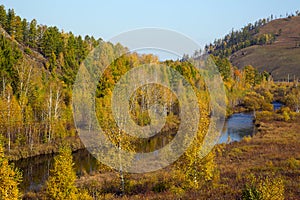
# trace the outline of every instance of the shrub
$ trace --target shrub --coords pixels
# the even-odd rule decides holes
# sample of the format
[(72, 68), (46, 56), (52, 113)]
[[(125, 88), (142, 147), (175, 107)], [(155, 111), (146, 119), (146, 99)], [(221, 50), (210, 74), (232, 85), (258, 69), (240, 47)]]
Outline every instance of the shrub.
[(245, 200), (260, 200), (261, 198), (261, 194), (254, 186), (250, 186), (246, 185), (245, 189), (242, 192), (242, 199)]
[(243, 137), (242, 141), (247, 142), (245, 143), (249, 143), (251, 141), (252, 137), (248, 135), (248, 136)]
[(248, 182), (242, 192), (242, 199), (247, 200), (283, 200), (284, 198), (284, 184), (282, 178), (278, 177), (269, 176), (265, 177), (256, 177), (252, 174), (250, 174), (248, 180)]
[(239, 148), (235, 148), (231, 149), (231, 151), (229, 152), (229, 156), (233, 157), (237, 157), (241, 155), (243, 153), (241, 149)]
[(32, 53), (31, 49), (27, 47), (24, 49), (24, 52), (29, 55), (33, 54)]
[(273, 107), (267, 99), (265, 99), (265, 97), (255, 92), (250, 92), (245, 96), (244, 100), (244, 104), (247, 109), (252, 110), (262, 110), (273, 111)]
[(292, 158), (290, 158), (286, 161), (289, 168), (294, 169), (298, 169), (300, 166), (300, 161), (295, 159), (293, 156)]
[(172, 186), (171, 186), (170, 190), (175, 196), (176, 194), (176, 197), (180, 198), (181, 197), (185, 194), (185, 190), (180, 187)]
[(256, 112), (256, 119), (259, 121), (263, 120), (267, 120), (268, 121), (273, 119), (274, 117), (274, 116), (273, 112), (267, 111), (263, 111), (259, 112)]
[(156, 192), (158, 193), (167, 191), (170, 187), (170, 184), (167, 182), (164, 181), (156, 183), (152, 189), (152, 191)]
[(282, 115), (283, 115), (284, 121), (286, 121), (286, 122), (290, 120), (290, 116), (289, 116), (288, 112), (284, 111)]
[(283, 200), (284, 198), (284, 185), (283, 181), (280, 177), (276, 178), (274, 178), (266, 177), (265, 179), (261, 180), (260, 181), (258, 185), (258, 189), (261, 193), (261, 196), (263, 200)]

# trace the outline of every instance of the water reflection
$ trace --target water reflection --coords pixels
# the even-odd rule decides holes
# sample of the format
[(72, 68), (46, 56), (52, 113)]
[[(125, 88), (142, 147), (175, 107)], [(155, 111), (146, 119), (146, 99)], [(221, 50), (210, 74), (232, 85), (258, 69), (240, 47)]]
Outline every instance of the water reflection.
[(17, 167), (22, 171), (23, 175), (23, 180), (20, 186), (21, 186), (21, 190), (26, 191), (36, 191), (40, 190), (42, 186), (43, 186), (49, 175), (50, 169), (52, 168), (53, 164), (53, 155), (43, 155), (41, 156), (40, 156), (24, 159), (19, 160), (15, 162), (15, 166)]
[[(48, 178), (51, 167), (52, 168), (54, 160), (54, 155), (44, 155), (31, 158), (19, 160), (14, 164), (23, 171), (23, 181), (21, 184), (21, 188), (23, 192), (30, 191), (37, 191), (41, 189), (45, 182)], [(228, 137), (230, 137), (230, 141), (240, 141), (244, 136), (253, 134), (254, 125), (253, 124), (253, 113), (239, 113), (231, 116), (225, 123), (219, 143), (225, 143), (228, 141)], [(74, 166), (77, 176), (81, 176), (86, 174), (90, 174), (100, 169), (100, 163), (86, 150), (79, 150), (73, 154), (73, 160), (75, 164)], [(170, 133), (168, 134), (163, 134), (148, 140), (145, 140), (140, 148), (144, 152), (151, 152), (163, 147), (170, 142), (174, 138), (174, 134)]]
[(253, 122), (254, 116), (253, 118), (253, 113), (237, 113), (228, 118), (224, 125), (219, 143), (225, 143), (242, 140), (242, 138), (246, 136), (251, 135), (254, 133), (254, 126)]
[[(15, 162), (15, 166), (21, 170), (23, 174), (23, 180), (20, 187), (23, 192), (32, 191), (39, 191), (44, 185), (49, 176), (50, 170), (52, 168), (54, 161), (54, 154), (50, 154), (48, 155), (43, 155), (25, 159), (22, 159)], [(89, 174), (95, 171), (99, 168), (100, 164), (93, 156), (91, 156), (87, 150), (79, 150), (73, 154), (74, 168), (78, 177), (85, 174)]]
[(281, 102), (275, 101), (273, 103), (272, 101), (274, 111), (279, 110), (283, 105)]

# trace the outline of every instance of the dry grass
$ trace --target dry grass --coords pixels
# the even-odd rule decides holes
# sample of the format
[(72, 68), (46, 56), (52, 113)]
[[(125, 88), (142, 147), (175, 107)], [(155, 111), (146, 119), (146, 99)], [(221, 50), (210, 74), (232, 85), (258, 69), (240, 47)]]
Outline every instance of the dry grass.
[(290, 122), (276, 121), (267, 121), (261, 122), (260, 131), (250, 140), (233, 143), (225, 147), (224, 150), (223, 155), (218, 157), (218, 164), (221, 174), (221, 183), (233, 187), (238, 187), (238, 191), (242, 188), (244, 183), (238, 181), (250, 173), (253, 173), (262, 176), (273, 172), (279, 176), (282, 176), (285, 181), (286, 194), (285, 192), (286, 199), (297, 199), (300, 195), (300, 189), (299, 185), (300, 181), (300, 121), (299, 117), (294, 121)]
[(182, 174), (175, 174), (171, 171), (171, 167), (153, 173), (143, 174), (136, 174), (126, 175), (126, 194), (123, 196), (118, 196), (119, 188), (119, 179), (116, 173), (112, 172), (103, 173), (99, 173), (92, 175), (88, 175), (79, 179), (77, 183), (79, 187), (89, 188), (90, 193), (98, 195), (98, 199), (163, 199), (165, 200), (172, 199), (239, 199), (246, 182), (248, 174), (253, 174), (260, 177), (265, 177), (271, 174), (284, 179), (285, 193), (285, 199), (298, 199), (300, 194), (300, 118), (299, 116), (293, 121), (289, 122), (270, 120), (265, 120), (260, 122), (259, 132), (251, 138), (246, 138), (239, 142), (235, 142), (228, 145), (221, 144), (219, 147), (222, 151), (217, 154), (216, 160), (220, 175), (219, 183), (209, 184), (197, 190), (182, 190)]
[(300, 17), (295, 17), (275, 20), (263, 26), (258, 34), (272, 33), (276, 35), (279, 31), (279, 29), (282, 29), (282, 33), (276, 37), (276, 41), (270, 45), (257, 45), (246, 48), (239, 51), (232, 55), (230, 59), (233, 64), (238, 67), (242, 68), (247, 65), (251, 65), (257, 68), (261, 71), (265, 70), (271, 73), (275, 80), (282, 80), (287, 79), (289, 73), (291, 81), (294, 77), (300, 78), (300, 65), (299, 67), (300, 59)]

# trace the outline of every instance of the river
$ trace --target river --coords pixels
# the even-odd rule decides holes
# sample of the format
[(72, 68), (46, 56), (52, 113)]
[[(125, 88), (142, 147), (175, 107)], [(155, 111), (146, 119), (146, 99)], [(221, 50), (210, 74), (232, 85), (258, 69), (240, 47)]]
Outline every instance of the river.
[(253, 123), (254, 117), (253, 118), (253, 113), (236, 113), (238, 114), (234, 114), (227, 119), (224, 125), (219, 142), (220, 143), (225, 143), (242, 140), (242, 138), (249, 135), (252, 136), (255, 127)]
[[(23, 192), (28, 191), (37, 191), (41, 189), (47, 179), (49, 175), (49, 170), (53, 167), (54, 155), (44, 155), (20, 160), (15, 162), (15, 166), (19, 168), (23, 173), (23, 181), (21, 184), (21, 188)], [(225, 123), (222, 133), (218, 143), (226, 143), (236, 141), (240, 141), (244, 137), (249, 135), (253, 135), (254, 131), (253, 117), (253, 113), (237, 113), (228, 118)], [(85, 174), (89, 174), (98, 170), (99, 164), (93, 156), (91, 156), (87, 150), (80, 150), (73, 153), (73, 158), (75, 165), (74, 167), (76, 171), (77, 177)], [(275, 110), (279, 109), (282, 105), (281, 103), (277, 102), (273, 104)], [(162, 145), (165, 144), (164, 140), (154, 142)]]

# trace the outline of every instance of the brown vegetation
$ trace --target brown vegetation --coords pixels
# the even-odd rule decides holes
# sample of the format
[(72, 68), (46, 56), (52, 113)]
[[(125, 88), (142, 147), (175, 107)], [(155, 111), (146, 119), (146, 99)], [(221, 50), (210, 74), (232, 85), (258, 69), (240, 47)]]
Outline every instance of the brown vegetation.
[(295, 74), (295, 78), (300, 78), (300, 66), (299, 68), (300, 59), (299, 55), (300, 51), (300, 25), (300, 16), (295, 17), (274, 20), (260, 28), (258, 35), (267, 34), (267, 33), (276, 35), (276, 39), (274, 43), (265, 45), (256, 45), (245, 48), (240, 50), (232, 55), (230, 59), (233, 65), (242, 68), (245, 66), (250, 65), (254, 66), (261, 71), (266, 71), (270, 72), (275, 80), (287, 80), (289, 75), (290, 80), (293, 80)]
[(270, 119), (265, 118), (257, 123), (258, 131), (253, 137), (246, 137), (240, 142), (235, 142), (227, 145), (223, 144), (218, 146), (216, 160), (219, 175), (198, 189), (183, 189), (183, 184), (184, 178), (180, 172), (177, 173), (171, 170), (171, 167), (152, 173), (144, 174), (135, 174), (127, 175), (126, 189), (125, 196), (118, 196), (119, 186), (119, 178), (116, 173), (108, 172), (84, 176), (77, 181), (78, 186), (87, 189), (92, 196), (102, 199), (202, 199), (240, 199), (246, 186), (254, 182), (257, 184), (258, 189), (264, 186), (265, 188), (261, 190), (268, 195), (274, 191), (284, 191), (284, 195), (285, 199), (297, 199), (300, 194), (300, 135), (298, 131), (300, 128), (300, 116), (296, 116), (293, 121), (286, 122), (275, 117)]

